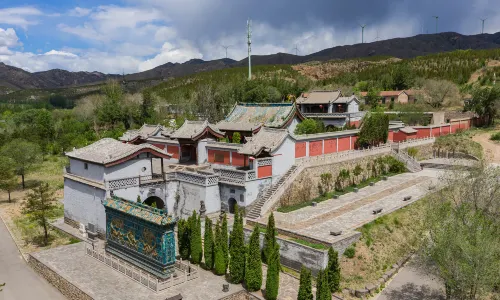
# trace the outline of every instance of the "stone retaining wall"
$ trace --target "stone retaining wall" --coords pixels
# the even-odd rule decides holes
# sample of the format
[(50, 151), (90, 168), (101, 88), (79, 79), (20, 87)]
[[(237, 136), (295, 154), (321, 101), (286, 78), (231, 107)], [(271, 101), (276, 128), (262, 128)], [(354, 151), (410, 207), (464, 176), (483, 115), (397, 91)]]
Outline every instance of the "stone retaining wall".
[(248, 292), (244, 290), (237, 292), (219, 299), (220, 300), (261, 300), (261, 298), (251, 294)]
[(432, 143), (430, 144), (420, 145), (412, 147), (412, 146), (409, 147), (404, 149), (405, 153), (406, 151), (407, 153), (409, 148), (414, 148), (418, 150), (415, 158), (417, 161), (430, 159), (433, 158), (434, 149), (433, 146), (434, 144)]
[(65, 279), (56, 272), (49, 267), (42, 263), (33, 256), (29, 255), (28, 264), (38, 273), (43, 277), (51, 284), (59, 290), (64, 296), (70, 300), (92, 300), (93, 298), (88, 295), (76, 286)]

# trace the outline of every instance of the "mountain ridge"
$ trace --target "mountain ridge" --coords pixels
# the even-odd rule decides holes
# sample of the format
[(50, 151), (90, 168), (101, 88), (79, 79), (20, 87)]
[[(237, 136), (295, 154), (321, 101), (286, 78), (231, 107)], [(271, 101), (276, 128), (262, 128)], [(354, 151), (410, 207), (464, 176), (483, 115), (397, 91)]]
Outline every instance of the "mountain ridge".
[[(455, 32), (444, 32), (436, 34), (422, 34), (410, 37), (389, 39), (375, 42), (331, 47), (305, 56), (301, 56), (285, 53), (280, 53), (264, 55), (252, 55), (252, 65), (281, 64), (298, 64), (313, 61), (325, 61), (335, 59), (350, 59), (374, 56), (390, 56), (400, 58), (410, 58), (435, 53), (469, 49), (474, 50), (500, 48), (500, 32), (492, 34), (463, 35)], [(75, 72), (59, 69), (31, 73), (19, 68), (0, 63), (0, 87), (12, 90), (29, 89), (46, 89), (85, 85), (99, 83), (109, 79), (123, 79), (122, 75), (80, 71)], [(202, 72), (234, 67), (242, 67), (247, 65), (248, 57), (238, 61), (228, 58), (224, 58), (208, 61), (200, 59), (192, 59), (182, 63), (173, 63), (169, 62), (146, 71), (124, 75), (124, 79), (130, 81), (157, 79), (165, 80), (170, 78), (184, 76)]]

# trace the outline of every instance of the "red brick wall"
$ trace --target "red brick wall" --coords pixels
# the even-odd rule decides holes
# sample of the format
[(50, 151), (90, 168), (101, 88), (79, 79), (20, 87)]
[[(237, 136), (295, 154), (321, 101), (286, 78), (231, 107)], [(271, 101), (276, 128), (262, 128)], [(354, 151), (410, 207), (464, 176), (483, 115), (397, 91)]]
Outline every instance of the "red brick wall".
[[(213, 163), (221, 164), (230, 165), (230, 153), (229, 151), (225, 151), (209, 149), (208, 152), (208, 162)], [(225, 161), (221, 162), (215, 162), (215, 154), (221, 154), (224, 156), (223, 159)]]
[(172, 158), (177, 159), (179, 159), (179, 146), (173, 145), (167, 145), (167, 152), (171, 154), (173, 154)]
[(304, 142), (300, 142), (302, 143), (296, 143), (295, 146), (295, 158), (298, 158), (306, 156), (306, 143)]
[(309, 144), (309, 156), (317, 156), (322, 154), (323, 141), (322, 140), (320, 141), (310, 141)]
[(258, 167), (258, 178), (260, 178), (272, 176), (272, 165), (267, 165), (269, 166), (264, 166)]
[(349, 150), (350, 148), (350, 137), (343, 137), (338, 139), (338, 150), (339, 152)]
[(324, 140), (324, 154), (333, 153), (337, 151), (337, 139), (331, 139), (327, 140)]
[(232, 165), (235, 166), (244, 166), (245, 164), (245, 156), (236, 152), (232, 152)]

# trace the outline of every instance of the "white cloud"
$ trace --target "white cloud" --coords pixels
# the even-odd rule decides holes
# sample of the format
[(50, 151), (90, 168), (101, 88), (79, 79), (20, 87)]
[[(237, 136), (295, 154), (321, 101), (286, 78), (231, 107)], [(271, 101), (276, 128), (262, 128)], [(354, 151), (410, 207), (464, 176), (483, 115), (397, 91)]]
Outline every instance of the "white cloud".
[(83, 17), (89, 15), (92, 10), (90, 9), (78, 7), (74, 7), (76, 8), (71, 9), (68, 13), (69, 16), (76, 17)]
[(62, 56), (75, 58), (78, 57), (78, 56), (72, 53), (63, 51), (51, 50), (43, 54), (47, 56), (50, 55)]
[(28, 6), (22, 7), (16, 7), (0, 9), (0, 24), (5, 24), (16, 25), (26, 29), (28, 25), (32, 25), (37, 23), (37, 21), (33, 20), (33, 17), (42, 15), (42, 12), (36, 8)]
[(11, 48), (16, 46), (21, 45), (21, 44), (14, 29), (12, 28), (4, 29), (0, 28), (0, 47), (4, 47)]
[(148, 70), (165, 63), (170, 62), (175, 63), (180, 62), (184, 62), (190, 59), (195, 58), (202, 58), (203, 56), (198, 49), (192, 46), (186, 41), (181, 41), (178, 46), (173, 45), (169, 42), (165, 42), (162, 48), (160, 53), (153, 58), (145, 61), (139, 64), (139, 71), (143, 71)]

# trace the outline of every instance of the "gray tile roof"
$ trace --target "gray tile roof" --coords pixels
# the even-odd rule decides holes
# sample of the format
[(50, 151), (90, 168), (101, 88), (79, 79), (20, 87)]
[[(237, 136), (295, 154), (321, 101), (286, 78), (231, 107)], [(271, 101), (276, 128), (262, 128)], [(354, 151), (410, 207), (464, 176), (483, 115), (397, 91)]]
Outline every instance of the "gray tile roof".
[(297, 98), (296, 102), (300, 104), (328, 104), (333, 102), (343, 95), (342, 94), (340, 90), (336, 90), (334, 91), (313, 91), (308, 93), (304, 93), (298, 98)]
[(340, 97), (333, 101), (334, 104), (349, 103), (353, 101), (359, 102), (358, 98), (356, 96), (352, 95), (353, 96), (345, 97)]
[(172, 156), (163, 150), (147, 143), (138, 145), (124, 143), (111, 138), (104, 138), (92, 144), (66, 153), (68, 157), (77, 159), (106, 165), (127, 157), (141, 150), (146, 149), (157, 152), (162, 154)]
[(294, 103), (240, 103), (235, 106), (225, 119), (217, 124), (217, 128), (223, 131), (252, 131), (257, 129), (262, 126), (277, 128), (281, 128), (295, 115), (296, 107)]
[(203, 133), (207, 127), (218, 134), (223, 135), (223, 133), (215, 126), (207, 121), (192, 121), (186, 120), (182, 126), (173, 133), (171, 134), (171, 138), (182, 139), (191, 139)]
[(289, 134), (287, 129), (275, 129), (264, 127), (245, 144), (244, 144), (242, 148), (237, 152), (241, 154), (252, 155), (258, 155), (262, 151), (272, 152), (276, 150), (284, 141)]
[(144, 139), (148, 138), (148, 137), (156, 134), (159, 132), (164, 130), (164, 127), (160, 125), (152, 125), (144, 124), (140, 129), (134, 130), (129, 130), (124, 133), (119, 139), (123, 141), (131, 141), (137, 139), (135, 138), (140, 138)]
[(411, 127), (407, 126), (400, 129), (400, 131), (402, 131), (404, 133), (415, 133), (418, 131)]

